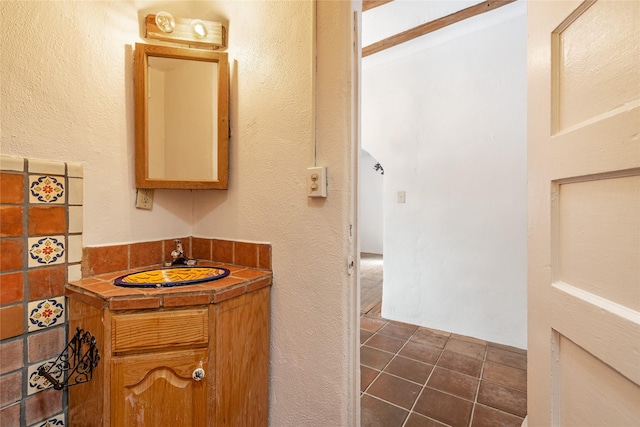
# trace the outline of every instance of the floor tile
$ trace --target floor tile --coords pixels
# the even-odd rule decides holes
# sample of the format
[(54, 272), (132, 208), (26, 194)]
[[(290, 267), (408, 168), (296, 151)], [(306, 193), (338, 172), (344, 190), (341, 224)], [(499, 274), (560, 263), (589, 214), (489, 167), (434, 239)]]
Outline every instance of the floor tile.
[(438, 361), (437, 366), (479, 378), (482, 370), (483, 361), (463, 354), (445, 350)]
[(367, 388), (380, 372), (380, 371), (366, 367), (367, 366), (361, 366), (361, 392), (364, 392)]
[(395, 353), (405, 344), (405, 340), (398, 339), (393, 337), (377, 333), (367, 340), (367, 346), (373, 347), (382, 350), (390, 352)]
[(498, 348), (504, 350), (513, 352), (526, 355), (527, 351), (526, 350), (510, 346), (497, 343), (488, 342), (487, 345), (490, 347)]
[(486, 360), (494, 362), (523, 370), (527, 370), (527, 359), (526, 355), (505, 350), (493, 347), (488, 347)]
[(443, 336), (448, 338), (451, 337), (452, 334), (449, 332), (441, 330), (425, 327), (419, 327), (419, 329), (424, 330), (432, 334), (437, 335)]
[(411, 337), (418, 328), (417, 326), (399, 322), (391, 321), (379, 329), (378, 333), (391, 336), (395, 338), (401, 339), (405, 340)]
[(436, 367), (427, 384), (430, 387), (471, 401), (475, 400), (476, 395), (478, 388), (479, 379), (457, 372), (437, 367)]
[(487, 346), (487, 341), (478, 338), (461, 335), (453, 333), (452, 332), (451, 337), (452, 338), (458, 339), (460, 340), (472, 342)]
[(482, 377), (485, 379), (504, 385), (508, 387), (524, 391), (526, 391), (527, 379), (527, 375), (525, 370), (515, 368), (489, 361), (487, 361), (484, 366)]
[(445, 346), (445, 350), (453, 351), (472, 357), (476, 359), (484, 360), (486, 349), (486, 345), (480, 344), (474, 342), (452, 338), (450, 338), (447, 342)]
[(365, 394), (361, 398), (361, 426), (372, 427), (402, 427), (403, 424), (408, 415), (408, 411)]
[(416, 361), (415, 360), (396, 355), (387, 366), (384, 370), (386, 372), (401, 377), (410, 381), (418, 383), (422, 386), (426, 382), (433, 369), (433, 365), (428, 364)]
[(371, 332), (375, 332), (388, 322), (379, 318), (373, 318), (365, 316), (360, 317), (360, 328)]
[(442, 349), (411, 341), (408, 341), (404, 347), (400, 350), (398, 354), (422, 362), (434, 365), (438, 360), (442, 352)]
[(432, 419), (423, 416), (412, 411), (403, 427), (447, 427), (446, 425)]
[(360, 353), (360, 362), (361, 364), (381, 371), (394, 356), (392, 353), (385, 352), (371, 347), (365, 346), (361, 346)]
[(415, 404), (414, 411), (426, 416), (454, 427), (465, 427), (469, 425), (473, 404), (472, 402), (444, 393), (428, 387), (425, 387), (422, 393)]
[[(527, 400), (526, 385), (527, 351), (514, 347), (485, 341), (481, 339), (380, 318), (381, 302), (361, 316), (361, 427), (520, 427), (526, 412)], [(382, 263), (370, 272), (370, 279), (382, 283)]]
[(527, 406), (527, 397), (525, 392), (513, 389), (507, 387), (490, 381), (482, 380), (480, 386), (477, 401), (488, 406), (522, 417), (526, 416)]
[(377, 377), (367, 390), (367, 394), (371, 395), (406, 409), (411, 409), (423, 386), (408, 381), (401, 378), (390, 375), (383, 372)]
[(370, 338), (373, 334), (372, 332), (362, 329), (360, 329), (360, 344), (362, 344), (366, 342), (366, 340)]
[(449, 338), (446, 336), (435, 333), (432, 331), (425, 328), (419, 328), (410, 339), (412, 342), (416, 342), (421, 344), (439, 348), (444, 348), (445, 345)]
[(523, 421), (523, 418), (489, 407), (480, 404), (476, 404), (474, 409), (473, 418), (471, 425), (471, 427), (494, 427), (498, 426), (503, 427), (520, 427)]

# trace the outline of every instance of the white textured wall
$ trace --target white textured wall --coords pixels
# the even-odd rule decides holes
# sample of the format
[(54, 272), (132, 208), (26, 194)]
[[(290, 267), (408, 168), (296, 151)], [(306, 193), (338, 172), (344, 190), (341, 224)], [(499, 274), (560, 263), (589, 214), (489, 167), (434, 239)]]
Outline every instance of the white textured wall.
[[(275, 426), (348, 426), (354, 415), (354, 381), (350, 359), (354, 357), (355, 322), (349, 316), (355, 288), (346, 275), (346, 253), (351, 245), (347, 236), (350, 211), (352, 155), (350, 151), (350, 42), (350, 4), (346, 2), (319, 2), (318, 7), (318, 70), (317, 87), (321, 89), (316, 104), (317, 144), (314, 151), (312, 70), (312, 57), (314, 4), (310, 2), (254, 2), (249, 10), (244, 2), (230, 2), (223, 5), (228, 16), (244, 15), (250, 22), (230, 24), (231, 100), (230, 180), (228, 193), (194, 191), (194, 235), (254, 240), (271, 242), (273, 247), (272, 362), (271, 424)], [(327, 166), (329, 186), (327, 199), (309, 199), (306, 195), (306, 168), (312, 165), (315, 151), (318, 165)]]
[(84, 167), (84, 246), (91, 246), (140, 241), (189, 235), (191, 228), (191, 197), (188, 192), (170, 191), (156, 191), (153, 211), (135, 210), (133, 76), (132, 45), (140, 41), (139, 9), (152, 4), (148, 2), (6, 2), (1, 3), (1, 117), (1, 153), (56, 160), (80, 162)]
[[(346, 273), (346, 256), (354, 251), (348, 233), (353, 211), (352, 95), (352, 14), (350, 1), (325, 1), (318, 3), (318, 95), (315, 101), (316, 133), (313, 128), (314, 100), (312, 85), (315, 1), (73, 2), (4, 2), (0, 2), (2, 55), (0, 69), (3, 154), (79, 162), (84, 164), (84, 246), (107, 245), (189, 235), (272, 242), (274, 277), (272, 309), (270, 425), (278, 426), (355, 426), (358, 418), (357, 337), (356, 289), (353, 280)], [(229, 191), (182, 191), (156, 190), (153, 211), (135, 210), (132, 44), (141, 41), (139, 24), (145, 15), (164, 8), (177, 15), (221, 20), (228, 23), (231, 71), (230, 116), (232, 128)], [(315, 151), (318, 163), (329, 167), (329, 197), (325, 200), (308, 200), (305, 187), (306, 168), (312, 165)], [(43, 31), (45, 23), (57, 22)]]
[[(424, 49), (386, 63), (377, 57), (376, 63), (363, 69), (362, 123), (363, 147), (375, 154), (385, 167), (383, 316), (393, 319), (472, 336), (524, 348), (526, 344), (526, 20), (523, 3), (518, 2), (522, 12), (494, 25), (430, 46), (426, 35)], [(406, 191), (406, 204), (396, 204), (396, 191)]]
[(360, 251), (368, 253), (383, 254), (383, 199), (384, 177), (381, 172), (374, 169), (377, 160), (365, 150), (361, 150), (359, 159), (358, 180), (358, 201), (359, 205), (358, 214), (358, 224)]

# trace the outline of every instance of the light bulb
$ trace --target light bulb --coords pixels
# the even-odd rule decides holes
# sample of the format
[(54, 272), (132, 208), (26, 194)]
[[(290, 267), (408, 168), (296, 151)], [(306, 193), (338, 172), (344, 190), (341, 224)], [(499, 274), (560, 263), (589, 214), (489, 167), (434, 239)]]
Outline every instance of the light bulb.
[(201, 39), (206, 37), (208, 33), (207, 27), (203, 21), (199, 19), (194, 19), (191, 24), (193, 32), (196, 37)]
[(160, 30), (166, 33), (170, 33), (174, 31), (175, 27), (175, 21), (173, 16), (169, 12), (161, 11), (156, 14), (155, 21), (156, 24)]

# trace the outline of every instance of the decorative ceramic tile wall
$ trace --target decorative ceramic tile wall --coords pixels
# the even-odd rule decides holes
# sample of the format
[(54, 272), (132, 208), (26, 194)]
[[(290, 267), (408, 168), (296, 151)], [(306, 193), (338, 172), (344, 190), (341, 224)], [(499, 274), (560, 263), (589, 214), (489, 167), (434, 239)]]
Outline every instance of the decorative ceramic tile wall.
[(65, 201), (65, 192), (64, 179), (65, 178), (45, 175), (29, 175), (29, 199), (30, 203), (40, 203), (63, 204)]
[(65, 240), (64, 236), (45, 236), (43, 237), (28, 238), (29, 267), (36, 267), (54, 264), (63, 264), (65, 261)]
[(30, 332), (54, 326), (54, 325), (64, 323), (65, 319), (65, 300), (64, 295), (60, 297), (47, 299), (28, 303), (28, 319), (29, 323), (28, 330)]
[(0, 155), (0, 280), (0, 381), (3, 391), (0, 401), (0, 425), (27, 427), (63, 426), (67, 423), (64, 408), (66, 392), (53, 389), (50, 383), (36, 372), (40, 366), (52, 363), (65, 348), (67, 342), (64, 288), (67, 281), (81, 279), (82, 237), (83, 218), (82, 213), (82, 166), (77, 164)]
[[(38, 371), (42, 367), (46, 370), (50, 369), (54, 364), (56, 358), (52, 358), (52, 359), (32, 365), (28, 368), (28, 375), (27, 394), (31, 395), (36, 393), (47, 389), (53, 387), (53, 384), (47, 380), (44, 376), (39, 375)], [(55, 371), (58, 373), (52, 376), (57, 380), (61, 380), (62, 376), (60, 371)]]
[(65, 420), (66, 418), (64, 413), (61, 413), (43, 422), (40, 422), (32, 425), (29, 427), (56, 427), (65, 426)]

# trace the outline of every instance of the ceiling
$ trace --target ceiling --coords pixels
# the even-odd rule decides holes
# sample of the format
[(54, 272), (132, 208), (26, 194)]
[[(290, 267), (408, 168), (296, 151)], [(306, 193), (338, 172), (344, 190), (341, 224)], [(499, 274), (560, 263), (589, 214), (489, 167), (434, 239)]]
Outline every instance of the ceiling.
[[(363, 4), (362, 23), (362, 43), (363, 49), (379, 41), (411, 29), (455, 13), (470, 8), (481, 3), (502, 3), (494, 1), (484, 2), (476, 0), (365, 0)], [(452, 24), (425, 35), (420, 36), (376, 53), (363, 57), (363, 67), (384, 63), (412, 54), (418, 51), (453, 39), (526, 13), (526, 2), (521, 0), (506, 4), (494, 5), (499, 7)], [(383, 3), (380, 5), (367, 9), (371, 3)]]

